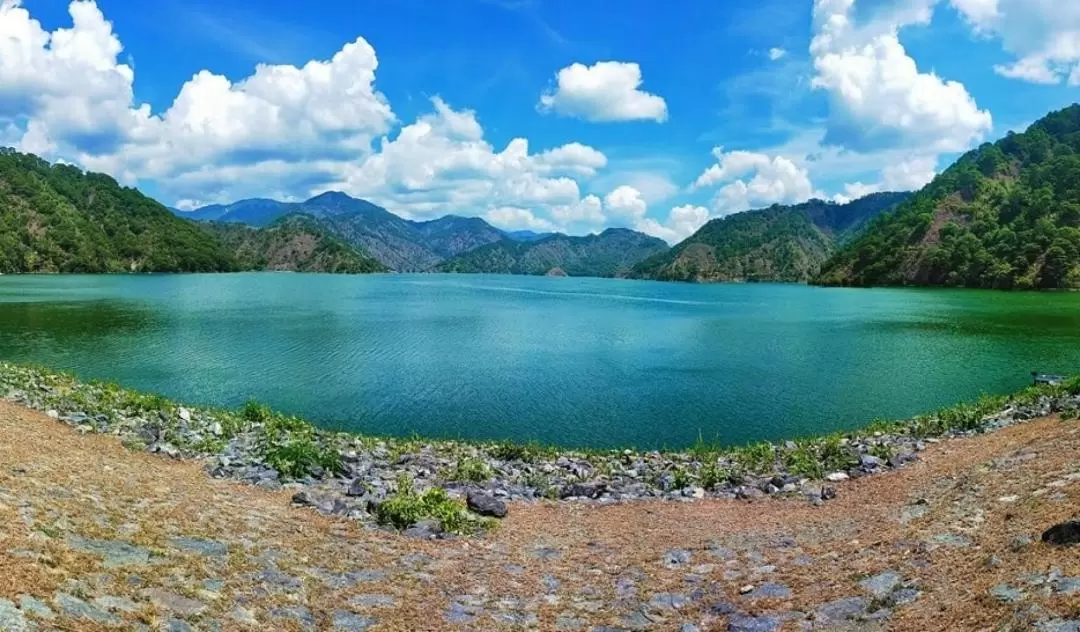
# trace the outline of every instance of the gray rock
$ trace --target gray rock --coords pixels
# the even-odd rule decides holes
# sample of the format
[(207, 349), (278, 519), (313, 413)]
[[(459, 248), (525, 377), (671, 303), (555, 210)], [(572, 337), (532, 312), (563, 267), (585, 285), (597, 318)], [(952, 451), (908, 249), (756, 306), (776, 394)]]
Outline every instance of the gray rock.
[(664, 566), (672, 569), (680, 567), (690, 562), (692, 555), (690, 551), (682, 549), (674, 549), (665, 553), (662, 559)]
[(1080, 544), (1080, 520), (1071, 520), (1053, 526), (1046, 530), (1042, 535), (1042, 541), (1048, 544), (1059, 546), (1068, 546)]
[(586, 484), (576, 483), (564, 486), (560, 490), (560, 498), (564, 499), (573, 497), (584, 498), (597, 498), (603, 493), (604, 487), (597, 484)]
[(164, 630), (166, 632), (195, 632), (191, 625), (182, 620), (176, 619), (169, 619), (165, 625)]
[(245, 607), (238, 605), (236, 605), (229, 611), (228, 616), (233, 620), (244, 625), (253, 626), (257, 626), (258, 622), (253, 613)]
[(881, 458), (868, 454), (862, 454), (859, 458), (861, 467), (868, 470), (882, 467), (886, 464)]
[(188, 552), (207, 557), (222, 557), (228, 554), (228, 545), (214, 540), (184, 537), (175, 537), (168, 540), (170, 546)]
[(481, 515), (499, 518), (504, 518), (507, 514), (507, 507), (504, 502), (487, 493), (476, 491), (469, 491), (467, 494), (467, 505), (469, 509)]
[(1009, 549), (1014, 552), (1020, 552), (1033, 544), (1033, 539), (1027, 535), (1020, 535), (1011, 539), (1009, 545)]
[(690, 599), (685, 595), (678, 593), (658, 593), (651, 598), (648, 605), (653, 608), (664, 610), (668, 609), (675, 610), (685, 607), (690, 604)]
[(145, 596), (158, 608), (186, 616), (198, 615), (205, 611), (207, 606), (201, 602), (177, 594), (172, 592), (157, 588), (151, 588), (144, 592)]
[(77, 551), (97, 556), (103, 558), (103, 565), (107, 569), (125, 566), (136, 566), (149, 564), (151, 560), (151, 553), (146, 549), (134, 546), (125, 542), (109, 540), (93, 540), (85, 539), (75, 536), (69, 536), (66, 541), (68, 546)]
[(353, 596), (349, 600), (349, 604), (354, 607), (359, 608), (373, 608), (394, 606), (396, 602), (393, 596), (382, 594), (361, 594)]
[(781, 622), (778, 617), (769, 615), (754, 616), (739, 614), (734, 614), (728, 619), (727, 632), (775, 632), (780, 630)]
[(1021, 600), (1023, 597), (1023, 592), (1018, 589), (1009, 586), (1005, 584), (1000, 584), (990, 589), (990, 595), (1003, 603), (1014, 603)]
[(901, 588), (888, 595), (886, 602), (888, 606), (892, 607), (903, 606), (915, 602), (921, 595), (921, 591), (913, 588)]
[(360, 615), (345, 611), (334, 611), (332, 619), (332, 629), (344, 632), (364, 632), (378, 623), (377, 619), (373, 617)]
[(5, 599), (0, 599), (0, 630), (7, 632), (29, 632), (37, 629), (37, 625), (26, 619), (24, 613), (16, 608), (15, 604)]
[(1052, 589), (1056, 594), (1069, 595), (1080, 594), (1080, 577), (1062, 577), (1052, 581)]
[(141, 608), (138, 604), (128, 597), (120, 597), (108, 595), (97, 596), (93, 601), (94, 605), (106, 611), (132, 613), (138, 612)]
[(450, 608), (444, 614), (444, 618), (448, 623), (457, 624), (471, 623), (477, 619), (484, 611), (483, 607), (476, 605), (463, 603), (457, 600), (451, 602)]
[(883, 598), (893, 592), (902, 583), (903, 579), (901, 575), (894, 571), (887, 571), (858, 582), (861, 587), (875, 597), (879, 598)]
[(786, 599), (791, 597), (792, 593), (791, 589), (787, 586), (781, 583), (775, 582), (767, 582), (755, 588), (744, 596), (745, 598), (752, 599), (766, 599), (771, 598)]
[(108, 613), (88, 604), (82, 600), (67, 593), (58, 592), (54, 596), (53, 601), (57, 608), (66, 616), (77, 619), (85, 619), (105, 625), (120, 625), (123, 621), (115, 615)]
[(275, 608), (269, 611), (269, 615), (272, 619), (281, 620), (290, 620), (295, 622), (304, 630), (316, 630), (316, 622), (314, 617), (308, 608), (303, 606), (288, 606)]
[(574, 632), (582, 630), (586, 627), (587, 623), (586, 621), (568, 614), (561, 614), (556, 617), (556, 630), (559, 632)]
[(39, 619), (48, 620), (54, 619), (56, 615), (48, 605), (41, 601), (29, 595), (20, 595), (19, 607), (23, 612), (31, 614)]
[(931, 537), (931, 542), (936, 544), (948, 546), (956, 548), (965, 548), (971, 546), (971, 540), (965, 536), (947, 533), (945, 534), (936, 534)]
[(443, 531), (440, 523), (436, 520), (429, 519), (423, 520), (409, 527), (403, 532), (406, 537), (421, 539), (432, 539), (438, 537)]
[(867, 599), (862, 597), (849, 597), (826, 603), (816, 609), (817, 618), (829, 622), (840, 622), (856, 620), (860, 620), (866, 617), (868, 613), (869, 603)]

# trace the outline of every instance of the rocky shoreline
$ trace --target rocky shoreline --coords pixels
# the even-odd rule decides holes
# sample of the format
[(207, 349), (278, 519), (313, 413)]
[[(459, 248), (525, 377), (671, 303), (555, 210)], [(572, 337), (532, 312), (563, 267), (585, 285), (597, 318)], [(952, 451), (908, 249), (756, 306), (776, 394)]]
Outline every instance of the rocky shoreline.
[(507, 502), (562, 501), (605, 503), (650, 499), (689, 501), (700, 498), (798, 497), (819, 505), (837, 496), (836, 482), (902, 467), (935, 441), (994, 430), (1055, 413), (1075, 417), (1080, 409), (1080, 379), (1062, 385), (1033, 387), (1008, 397), (985, 398), (905, 421), (876, 423), (861, 431), (779, 443), (764, 442), (735, 449), (701, 445), (679, 452), (621, 450), (579, 451), (509, 443), (476, 443), (380, 438), (320, 430), (305, 421), (274, 412), (252, 401), (238, 412), (183, 406), (157, 396), (138, 393), (112, 384), (80, 381), (72, 376), (40, 368), (0, 363), (0, 396), (26, 407), (41, 411), (81, 431), (118, 435), (127, 447), (173, 458), (199, 459), (213, 477), (237, 479), (268, 489), (294, 488), (293, 502), (329, 514), (346, 516), (373, 527), (399, 529), (414, 537), (435, 538), (482, 531), (507, 513)]

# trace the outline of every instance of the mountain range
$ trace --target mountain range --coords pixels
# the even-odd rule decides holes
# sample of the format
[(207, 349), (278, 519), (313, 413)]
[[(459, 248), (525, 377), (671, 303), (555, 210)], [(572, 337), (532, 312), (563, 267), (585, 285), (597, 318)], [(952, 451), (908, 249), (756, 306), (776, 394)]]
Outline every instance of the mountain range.
[(870, 220), (908, 198), (909, 193), (878, 193), (844, 204), (815, 200), (791, 206), (775, 205), (767, 209), (748, 211), (709, 221), (691, 236), (668, 251), (657, 254), (636, 264), (628, 275), (635, 278), (675, 281), (710, 282), (757, 281), (806, 282), (813, 278), (838, 246), (858, 233)]
[(531, 275), (623, 277), (629, 273), (634, 264), (648, 257), (668, 250), (668, 245), (663, 240), (624, 228), (610, 228), (600, 233), (579, 237), (557, 234), (528, 241), (505, 239), (468, 251), (440, 264), (435, 270), (442, 272), (518, 274)]

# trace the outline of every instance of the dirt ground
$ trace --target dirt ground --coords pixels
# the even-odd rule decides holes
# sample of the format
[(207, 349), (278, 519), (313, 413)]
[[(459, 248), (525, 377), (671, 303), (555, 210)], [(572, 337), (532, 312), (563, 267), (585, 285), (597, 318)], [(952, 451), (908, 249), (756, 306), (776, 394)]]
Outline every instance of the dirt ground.
[(209, 477), (200, 465), (127, 450), (114, 437), (80, 433), (43, 415), (0, 401), (0, 629), (118, 629), (221, 630), (243, 629), (438, 630), (444, 629), (637, 630), (1080, 630), (1080, 549), (1044, 545), (1038, 537), (1049, 525), (1080, 516), (1080, 422), (1046, 418), (981, 436), (937, 443), (904, 469), (838, 484), (838, 497), (817, 508), (802, 498), (745, 501), (641, 502), (603, 506), (569, 503), (515, 504), (497, 530), (484, 538), (421, 542), (290, 506), (290, 491), (272, 492)]

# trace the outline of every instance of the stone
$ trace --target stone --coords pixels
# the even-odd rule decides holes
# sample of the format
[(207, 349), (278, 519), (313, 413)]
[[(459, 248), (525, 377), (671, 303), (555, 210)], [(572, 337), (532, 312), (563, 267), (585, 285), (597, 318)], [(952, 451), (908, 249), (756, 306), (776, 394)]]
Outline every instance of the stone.
[(56, 615), (50, 607), (43, 602), (29, 595), (21, 595), (19, 602), (19, 607), (23, 612), (31, 614), (37, 618), (45, 620), (50, 620), (54, 619)]
[(351, 497), (362, 497), (368, 494), (369, 490), (368, 484), (362, 478), (356, 478), (351, 481), (347, 490), (346, 494)]
[(1059, 546), (1068, 546), (1080, 544), (1080, 519), (1076, 520), (1072, 520), (1057, 524), (1046, 530), (1042, 535), (1042, 541), (1048, 544)]
[(965, 548), (971, 546), (971, 540), (965, 536), (945, 533), (947, 534), (936, 534), (931, 537), (931, 542), (942, 545), (958, 548)]
[(200, 614), (206, 610), (207, 606), (201, 602), (158, 588), (151, 588), (144, 592), (145, 596), (158, 608), (186, 616), (196, 615)]
[(316, 622), (314, 617), (308, 608), (303, 606), (287, 606), (275, 608), (269, 611), (269, 615), (272, 619), (281, 620), (290, 620), (296, 622), (302, 630), (316, 630)]
[(181, 406), (178, 410), (178, 414), (181, 420), (185, 422), (191, 422), (191, 412), (187, 409)]
[(575, 617), (571, 614), (561, 614), (556, 617), (556, 630), (560, 632), (574, 632), (582, 630), (586, 627), (587, 623), (585, 620)]
[(476, 620), (484, 610), (482, 606), (471, 604), (467, 604), (457, 600), (454, 600), (444, 615), (444, 619), (449, 623), (458, 624), (470, 623)]
[(96, 597), (93, 601), (94, 605), (106, 611), (132, 613), (138, 612), (142, 608), (135, 602), (127, 597), (121, 597), (106, 595)]
[(1011, 539), (1009, 545), (1009, 549), (1014, 552), (1019, 552), (1027, 548), (1033, 544), (1033, 539), (1027, 535), (1020, 535)]
[(222, 557), (228, 554), (228, 545), (214, 540), (184, 537), (175, 537), (168, 540), (170, 546), (188, 552), (207, 557)]
[(164, 630), (166, 632), (194, 632), (194, 628), (192, 628), (190, 624), (182, 620), (176, 619), (169, 619), (165, 625)]
[(349, 604), (354, 607), (359, 608), (368, 608), (387, 607), (394, 606), (396, 602), (393, 596), (382, 594), (361, 594), (353, 596), (349, 600)]
[(1023, 593), (1019, 589), (1013, 588), (1005, 584), (1000, 584), (990, 589), (989, 593), (999, 601), (1003, 603), (1015, 603), (1023, 598)]
[(883, 467), (885, 465), (885, 461), (878, 457), (870, 454), (861, 454), (859, 457), (861, 467), (868, 470), (871, 469)]
[(748, 598), (753, 599), (768, 599), (772, 598), (779, 599), (786, 599), (791, 597), (792, 593), (791, 589), (787, 586), (781, 583), (775, 582), (767, 582), (755, 588), (744, 596)]
[(151, 553), (146, 549), (134, 546), (126, 542), (107, 540), (90, 540), (70, 535), (67, 539), (67, 545), (77, 551), (97, 556), (102, 558), (104, 567), (108, 569), (125, 566), (131, 566), (146, 565), (150, 563)]
[(729, 617), (727, 629), (728, 632), (775, 632), (780, 630), (781, 622), (778, 617), (769, 615), (754, 616), (739, 614), (735, 614)]
[(333, 612), (332, 623), (332, 629), (337, 631), (348, 632), (364, 632), (370, 628), (377, 624), (378, 620), (373, 617), (360, 615), (345, 611), (338, 611)]
[(886, 601), (887, 605), (891, 607), (895, 607), (909, 604), (915, 602), (921, 595), (921, 591), (914, 588), (900, 588), (887, 596)]
[(601, 486), (594, 484), (588, 484), (577, 483), (564, 486), (560, 490), (560, 498), (565, 499), (567, 498), (578, 497), (594, 499), (600, 496), (604, 491)]
[(686, 606), (690, 603), (690, 599), (685, 595), (677, 593), (658, 593), (651, 598), (648, 604), (650, 607), (663, 610), (670, 609), (677, 610)]
[(53, 602), (62, 613), (71, 618), (78, 619), (86, 619), (100, 624), (118, 626), (123, 621), (117, 616), (101, 610), (70, 594), (59, 592), (54, 595)]
[(1051, 582), (1053, 593), (1069, 596), (1080, 594), (1080, 577), (1062, 577), (1056, 579)]
[(824, 501), (831, 500), (835, 499), (837, 495), (836, 489), (832, 487), (826, 486), (822, 488), (820, 494), (820, 499)]
[(903, 580), (901, 575), (894, 571), (887, 571), (863, 580), (858, 583), (861, 587), (873, 596), (877, 598), (884, 598), (895, 590), (901, 584)]
[(478, 491), (469, 491), (467, 495), (467, 505), (469, 509), (481, 515), (499, 518), (504, 518), (507, 514), (507, 508), (506, 503), (489, 494)]
[(16, 608), (15, 604), (5, 599), (0, 599), (0, 630), (7, 632), (29, 632), (38, 628), (35, 624), (27, 620), (23, 612)]
[(828, 474), (825, 478), (828, 482), (840, 482), (845, 481), (849, 479), (849, 475), (847, 473), (840, 471)]
[(258, 621), (250, 610), (240, 605), (236, 605), (228, 613), (229, 618), (244, 625), (251, 626), (258, 626)]
[(862, 597), (850, 597), (829, 602), (820, 606), (816, 610), (817, 618), (830, 622), (840, 622), (864, 619), (868, 613), (869, 603), (867, 599)]
[(683, 566), (691, 561), (692, 555), (690, 551), (683, 549), (674, 549), (665, 553), (662, 559), (662, 562), (665, 567), (673, 569)]
[(419, 539), (432, 539), (438, 537), (443, 531), (439, 521), (431, 519), (427, 519), (414, 524), (407, 528), (403, 533), (407, 537)]

